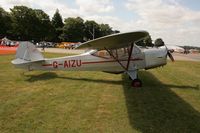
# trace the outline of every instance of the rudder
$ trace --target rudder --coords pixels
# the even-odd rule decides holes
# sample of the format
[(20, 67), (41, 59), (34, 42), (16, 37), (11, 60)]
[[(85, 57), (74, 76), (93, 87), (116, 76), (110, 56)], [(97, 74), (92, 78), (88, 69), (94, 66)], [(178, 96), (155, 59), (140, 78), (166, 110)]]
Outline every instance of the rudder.
[(13, 65), (14, 64), (17, 67), (23, 67), (21, 68), (25, 67), (26, 68), (30, 64), (35, 62), (44, 61), (44, 57), (43, 56), (37, 49), (34, 44), (33, 44), (29, 42), (21, 42), (18, 48), (17, 49), (16, 55), (16, 59), (15, 59), (11, 61)]
[(17, 58), (22, 59), (28, 61), (33, 61), (44, 60), (44, 58), (42, 54), (38, 51), (34, 44), (33, 44), (29, 42), (24, 42), (20, 43), (20, 44), (17, 50), (16, 57)]

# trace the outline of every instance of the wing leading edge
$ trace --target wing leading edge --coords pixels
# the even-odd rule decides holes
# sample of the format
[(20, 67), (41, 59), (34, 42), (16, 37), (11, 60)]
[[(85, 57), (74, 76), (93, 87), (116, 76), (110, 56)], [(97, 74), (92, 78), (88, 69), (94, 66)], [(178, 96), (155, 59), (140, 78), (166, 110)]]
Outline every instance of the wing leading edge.
[(150, 36), (148, 32), (146, 31), (137, 31), (133, 32), (123, 33), (110, 35), (103, 37), (99, 38), (83, 43), (78, 47), (76, 48), (79, 49), (88, 48), (92, 49), (96, 49), (101, 50), (106, 48), (109, 49), (115, 49), (129, 46), (131, 43), (136, 42), (143, 39), (148, 37)]

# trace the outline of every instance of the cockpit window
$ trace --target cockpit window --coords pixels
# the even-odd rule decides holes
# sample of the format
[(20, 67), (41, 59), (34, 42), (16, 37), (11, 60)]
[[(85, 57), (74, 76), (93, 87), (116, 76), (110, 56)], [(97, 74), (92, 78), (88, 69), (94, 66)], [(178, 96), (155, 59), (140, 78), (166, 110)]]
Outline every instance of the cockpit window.
[(101, 51), (97, 51), (91, 55), (93, 55), (98, 57), (107, 58), (111, 58), (110, 54), (105, 50), (99, 50)]
[[(103, 58), (110, 59), (108, 58), (113, 58), (113, 56), (116, 58), (121, 57), (119, 58), (126, 57), (130, 51), (130, 47), (125, 47), (127, 48), (122, 48), (110, 50), (110, 53), (108, 51), (104, 50), (97, 51), (94, 53), (92, 55)], [(111, 55), (109, 54), (111, 53)]]

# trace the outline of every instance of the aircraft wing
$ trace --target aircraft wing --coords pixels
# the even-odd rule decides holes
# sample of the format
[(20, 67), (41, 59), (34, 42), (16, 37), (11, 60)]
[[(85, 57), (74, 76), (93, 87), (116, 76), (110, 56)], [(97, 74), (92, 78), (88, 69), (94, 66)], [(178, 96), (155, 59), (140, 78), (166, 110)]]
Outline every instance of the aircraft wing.
[(130, 45), (132, 44), (130, 43), (136, 42), (145, 38), (149, 37), (149, 33), (146, 31), (135, 31), (137, 32), (132, 32), (116, 34), (106, 36), (99, 38), (83, 43), (78, 47), (76, 48), (79, 49), (87, 48), (101, 50), (106, 48), (109, 49), (114, 49), (126, 47)]

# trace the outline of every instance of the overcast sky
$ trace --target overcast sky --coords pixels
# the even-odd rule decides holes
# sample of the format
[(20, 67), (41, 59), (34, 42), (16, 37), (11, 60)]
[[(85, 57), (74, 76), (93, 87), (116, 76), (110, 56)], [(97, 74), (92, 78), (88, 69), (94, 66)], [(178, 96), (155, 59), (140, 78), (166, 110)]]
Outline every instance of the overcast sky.
[(120, 30), (121, 32), (125, 32), (139, 30), (147, 30), (151, 35), (153, 40), (159, 37), (163, 38), (166, 44), (171, 45), (187, 45), (200, 46), (200, 0), (137, 0), (0, 0), (0, 6), (4, 8), (7, 11), (15, 5), (24, 5), (36, 9), (41, 9), (52, 17), (52, 16), (58, 8), (63, 18), (80, 16), (85, 20), (94, 20), (99, 23), (108, 23), (115, 30)]

